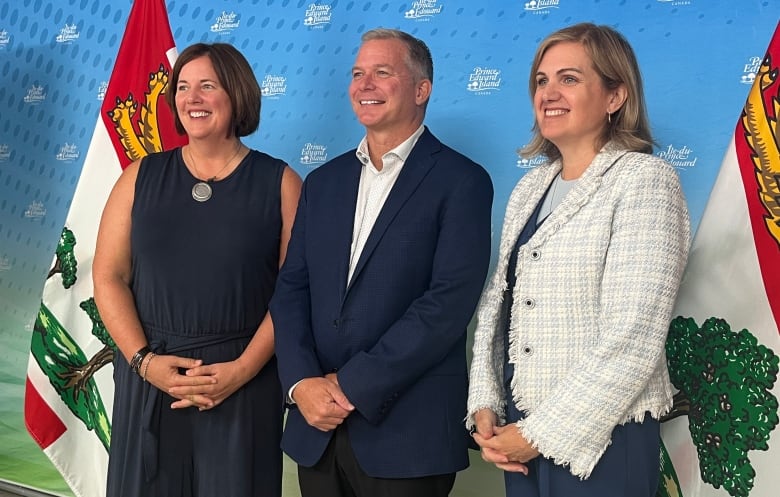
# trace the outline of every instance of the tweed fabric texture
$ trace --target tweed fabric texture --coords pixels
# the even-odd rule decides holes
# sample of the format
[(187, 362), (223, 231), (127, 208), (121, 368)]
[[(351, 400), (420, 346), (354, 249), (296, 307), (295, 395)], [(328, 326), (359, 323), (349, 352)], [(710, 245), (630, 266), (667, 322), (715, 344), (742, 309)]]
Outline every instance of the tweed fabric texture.
[[(672, 406), (673, 389), (667, 372), (665, 341), (690, 242), (689, 215), (676, 171), (662, 159), (648, 154), (628, 152), (608, 143), (599, 153), (572, 190), (519, 251), (509, 334), (509, 360), (515, 367), (510, 389), (517, 407), (527, 416), (516, 424), (525, 438), (541, 453), (585, 480), (609, 444), (613, 427), (631, 421), (641, 422), (647, 413), (657, 419)], [(478, 306), (466, 424), (473, 427), (475, 411), (491, 408), (503, 421), (506, 409), (503, 382), (505, 323), (500, 322), (508, 259), (515, 240), (547, 188), (561, 169), (559, 160), (529, 171), (514, 188), (507, 206), (497, 265)]]

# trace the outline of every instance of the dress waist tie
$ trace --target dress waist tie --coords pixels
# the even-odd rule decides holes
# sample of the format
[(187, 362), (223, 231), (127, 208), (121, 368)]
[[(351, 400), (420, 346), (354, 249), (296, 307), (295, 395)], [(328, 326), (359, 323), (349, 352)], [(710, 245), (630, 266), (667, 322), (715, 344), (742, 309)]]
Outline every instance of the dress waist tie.
[[(144, 400), (141, 423), (142, 429), (141, 437), (142, 453), (142, 459), (146, 481), (150, 481), (156, 477), (158, 465), (159, 429), (161, 414), (163, 392), (149, 383), (144, 381), (142, 395)], [(248, 338), (254, 334), (255, 328), (237, 333), (201, 336), (197, 337), (165, 334), (155, 337), (155, 333), (147, 331), (150, 350), (156, 354), (163, 355), (180, 355), (188, 350), (197, 349)]]

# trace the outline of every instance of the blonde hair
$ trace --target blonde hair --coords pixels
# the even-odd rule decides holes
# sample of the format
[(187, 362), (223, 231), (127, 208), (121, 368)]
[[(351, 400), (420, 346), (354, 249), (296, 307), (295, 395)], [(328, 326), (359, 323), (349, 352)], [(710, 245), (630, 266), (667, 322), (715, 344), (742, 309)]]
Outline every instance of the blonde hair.
[[(614, 89), (622, 85), (626, 88), (626, 99), (620, 109), (610, 115), (605, 126), (597, 144), (597, 150), (610, 141), (627, 150), (650, 153), (654, 144), (647, 115), (641, 75), (634, 51), (624, 36), (611, 27), (589, 23), (579, 23), (554, 32), (542, 41), (537, 50), (532, 64), (529, 81), (529, 90), (532, 100), (537, 88), (536, 75), (542, 59), (549, 48), (563, 42), (581, 43), (589, 55), (594, 69), (607, 89)], [(532, 140), (520, 152), (526, 158), (544, 154), (551, 161), (560, 158), (560, 152), (554, 144), (542, 136), (537, 123), (534, 122)]]

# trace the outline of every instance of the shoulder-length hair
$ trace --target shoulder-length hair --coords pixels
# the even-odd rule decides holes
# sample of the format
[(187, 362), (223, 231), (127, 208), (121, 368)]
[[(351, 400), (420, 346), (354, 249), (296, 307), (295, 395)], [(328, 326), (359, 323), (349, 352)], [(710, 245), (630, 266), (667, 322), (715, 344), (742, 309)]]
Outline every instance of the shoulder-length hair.
[[(606, 124), (597, 144), (597, 150), (610, 141), (627, 150), (650, 153), (654, 144), (647, 115), (641, 75), (634, 51), (624, 36), (611, 27), (589, 23), (580, 23), (562, 29), (551, 34), (541, 42), (534, 57), (529, 78), (529, 90), (532, 102), (537, 88), (536, 75), (542, 59), (549, 48), (561, 42), (573, 42), (582, 44), (589, 55), (594, 69), (607, 89), (614, 89), (623, 84), (626, 90), (626, 100), (618, 110), (609, 116), (609, 121), (605, 115)], [(560, 158), (560, 152), (555, 145), (541, 135), (538, 124), (534, 122), (532, 140), (520, 152), (525, 158), (544, 154), (551, 161)]]
[(186, 133), (177, 112), (175, 101), (180, 74), (182, 67), (193, 60), (206, 55), (210, 60), (221, 85), (225, 90), (231, 102), (232, 114), (232, 121), (228, 133), (228, 137), (233, 135), (239, 137), (247, 136), (257, 130), (260, 120), (261, 98), (261, 90), (250, 64), (242, 54), (232, 45), (225, 43), (196, 43), (183, 50), (176, 60), (165, 96), (165, 100), (173, 112), (176, 129), (182, 135)]

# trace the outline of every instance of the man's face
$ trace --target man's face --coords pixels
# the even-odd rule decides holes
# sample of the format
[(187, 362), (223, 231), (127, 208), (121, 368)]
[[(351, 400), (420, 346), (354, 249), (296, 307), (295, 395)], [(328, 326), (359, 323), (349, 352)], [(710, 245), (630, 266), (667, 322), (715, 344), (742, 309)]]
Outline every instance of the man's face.
[(360, 123), (370, 131), (398, 133), (411, 133), (418, 128), (424, 115), (424, 105), (430, 93), (430, 82), (426, 79), (418, 82), (407, 64), (407, 46), (399, 39), (377, 39), (366, 41), (360, 48), (353, 69), (349, 92), (353, 109)]

